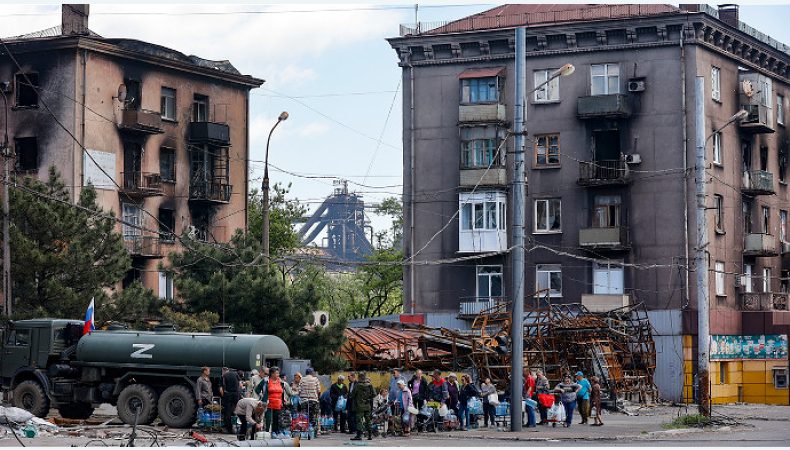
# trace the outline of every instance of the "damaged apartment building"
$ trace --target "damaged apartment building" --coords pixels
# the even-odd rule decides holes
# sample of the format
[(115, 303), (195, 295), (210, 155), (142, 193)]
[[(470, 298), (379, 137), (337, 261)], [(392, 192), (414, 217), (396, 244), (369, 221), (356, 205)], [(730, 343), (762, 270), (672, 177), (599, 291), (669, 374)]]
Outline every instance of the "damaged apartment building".
[(162, 298), (173, 298), (173, 279), (157, 268), (169, 252), (181, 250), (182, 245), (176, 235), (186, 234), (204, 242), (227, 242), (236, 229), (247, 229), (249, 93), (264, 81), (241, 73), (229, 62), (207, 60), (153, 44), (131, 39), (101, 37), (88, 28), (89, 5), (63, 5), (61, 26), (3, 40), (6, 45), (0, 52), (0, 87), (8, 100), (8, 135), (16, 156), (13, 175), (46, 178), (50, 167), (58, 168), (76, 203), (82, 187), (92, 184), (97, 190), (99, 206), (134, 226), (118, 224), (134, 267), (123, 281), (123, 287), (138, 279)]
[[(526, 92), (536, 88), (566, 63), (574, 65), (575, 73), (553, 79), (526, 98), (526, 227), (525, 306), (578, 303), (598, 312), (643, 303), (652, 324), (656, 350), (655, 382), (664, 400), (693, 401), (695, 393), (697, 318), (694, 256), (697, 239), (695, 220), (695, 81), (704, 77), (707, 193), (710, 319), (712, 401), (788, 404), (788, 363), (790, 244), (787, 226), (790, 198), (788, 183), (790, 48), (740, 21), (737, 5), (659, 5), (511, 4), (447, 23), (401, 25), (400, 36), (389, 39), (403, 69), (404, 257), (416, 263), (404, 269), (404, 304), (409, 320), (467, 330), (478, 312), (512, 300), (513, 193), (514, 165), (515, 28), (526, 27)], [(719, 130), (741, 109), (749, 115)]]

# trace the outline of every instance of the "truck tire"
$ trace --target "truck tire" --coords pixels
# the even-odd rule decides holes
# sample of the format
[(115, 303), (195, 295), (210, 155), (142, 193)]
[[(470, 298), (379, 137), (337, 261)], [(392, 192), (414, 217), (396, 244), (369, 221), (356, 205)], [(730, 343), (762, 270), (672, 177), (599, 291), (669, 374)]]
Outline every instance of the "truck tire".
[(164, 390), (159, 399), (158, 406), (158, 411), (159, 417), (164, 424), (171, 428), (188, 428), (196, 421), (196, 400), (192, 390), (182, 385), (174, 385)]
[(156, 393), (150, 386), (142, 384), (132, 384), (123, 389), (118, 398), (117, 405), (117, 410), (119, 418), (125, 423), (130, 425), (134, 424), (136, 409), (140, 408), (137, 424), (147, 425), (152, 423), (157, 415), (157, 397)]
[(13, 406), (24, 409), (36, 416), (43, 418), (49, 413), (50, 405), (50, 401), (43, 388), (39, 382), (31, 380), (27, 380), (20, 383), (13, 391)]
[(66, 419), (73, 419), (84, 420), (90, 418), (94, 411), (92, 404), (81, 402), (77, 402), (64, 405), (58, 408), (58, 411), (61, 416)]

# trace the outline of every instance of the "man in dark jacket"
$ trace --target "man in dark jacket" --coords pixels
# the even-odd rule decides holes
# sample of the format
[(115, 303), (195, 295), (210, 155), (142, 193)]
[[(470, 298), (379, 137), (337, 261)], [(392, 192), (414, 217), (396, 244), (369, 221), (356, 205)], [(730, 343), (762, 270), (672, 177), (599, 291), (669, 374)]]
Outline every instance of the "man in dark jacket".
[(432, 380), (429, 384), (427, 390), (427, 400), (442, 403), (446, 402), (449, 397), (448, 385), (445, 379), (441, 376), (441, 372), (437, 369), (433, 371)]
[(331, 386), (330, 391), (331, 406), (335, 425), (335, 431), (347, 432), (346, 408), (337, 408), (338, 398), (343, 397), (348, 398), (348, 389), (345, 384), (345, 378), (343, 375), (339, 375), (336, 383)]
[(413, 402), (418, 409), (422, 409), (427, 397), (427, 393), (428, 381), (423, 376), (422, 370), (418, 369), (411, 378), (408, 383), (408, 387), (412, 395)]
[[(347, 411), (348, 433), (356, 433), (357, 429), (356, 424), (356, 415), (353, 403), (349, 401), (347, 404)], [(350, 372), (348, 376), (348, 392), (349, 398), (358, 384), (355, 372)]]
[(222, 384), (220, 392), (222, 397), (223, 417), (225, 429), (230, 434), (234, 433), (233, 424), (233, 417), (236, 406), (240, 398), (239, 394), (240, 384), (240, 379), (236, 370), (230, 370), (226, 367), (222, 367)]
[(372, 404), (373, 400), (376, 395), (375, 390), (363, 371), (359, 375), (359, 381), (355, 383), (354, 389), (349, 395), (349, 403), (353, 405), (353, 409), (356, 415), (355, 426), (356, 424), (356, 435), (351, 440), (361, 440), (363, 429), (366, 432), (368, 440), (372, 440), (372, 429), (371, 425), (372, 419)]

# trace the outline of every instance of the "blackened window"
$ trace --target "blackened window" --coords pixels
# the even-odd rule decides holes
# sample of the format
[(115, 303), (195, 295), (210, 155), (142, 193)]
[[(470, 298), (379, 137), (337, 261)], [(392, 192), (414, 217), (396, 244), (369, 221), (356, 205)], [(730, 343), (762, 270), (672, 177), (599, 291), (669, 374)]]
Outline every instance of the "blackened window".
[(124, 103), (125, 108), (129, 110), (139, 110), (141, 107), (141, 84), (139, 80), (129, 79), (125, 79), (124, 82), (127, 91), (126, 96)]
[(39, 97), (38, 96), (37, 89), (39, 82), (38, 73), (20, 73), (15, 75), (16, 106), (21, 107), (33, 107), (38, 106)]
[(24, 138), (17, 138), (15, 142), (15, 146), (17, 158), (16, 167), (16, 171), (34, 171), (38, 170), (38, 149), (36, 137), (26, 137)]
[(175, 217), (173, 209), (160, 208), (158, 213), (159, 217), (160, 229), (160, 240), (167, 242), (173, 242), (175, 239), (174, 233), (175, 227)]
[(208, 122), (208, 113), (209, 99), (206, 95), (195, 94), (193, 102), (193, 122)]
[(160, 175), (162, 180), (168, 182), (176, 182), (175, 149), (165, 147), (160, 147)]

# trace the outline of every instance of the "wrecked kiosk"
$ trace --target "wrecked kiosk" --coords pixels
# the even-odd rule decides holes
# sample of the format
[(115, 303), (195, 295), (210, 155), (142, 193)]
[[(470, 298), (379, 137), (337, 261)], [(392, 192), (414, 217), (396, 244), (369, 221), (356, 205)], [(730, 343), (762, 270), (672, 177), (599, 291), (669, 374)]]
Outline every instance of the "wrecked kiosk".
[(3, 392), (11, 392), (13, 405), (27, 410), (40, 417), (46, 416), (51, 408), (56, 408), (64, 418), (84, 419), (90, 416), (99, 404), (108, 403), (117, 406), (119, 418), (127, 424), (150, 424), (158, 416), (165, 425), (175, 428), (188, 427), (194, 423), (196, 416), (195, 382), (203, 366), (211, 367), (211, 379), (217, 379), (223, 366), (245, 371), (264, 366), (279, 365), (290, 356), (288, 347), (279, 337), (267, 335), (251, 335), (233, 334), (228, 326), (214, 327), (211, 333), (179, 333), (171, 326), (158, 328), (154, 331), (134, 331), (120, 330), (96, 331), (82, 335), (83, 322), (58, 319), (36, 319), (11, 322), (3, 329), (1, 371)]

